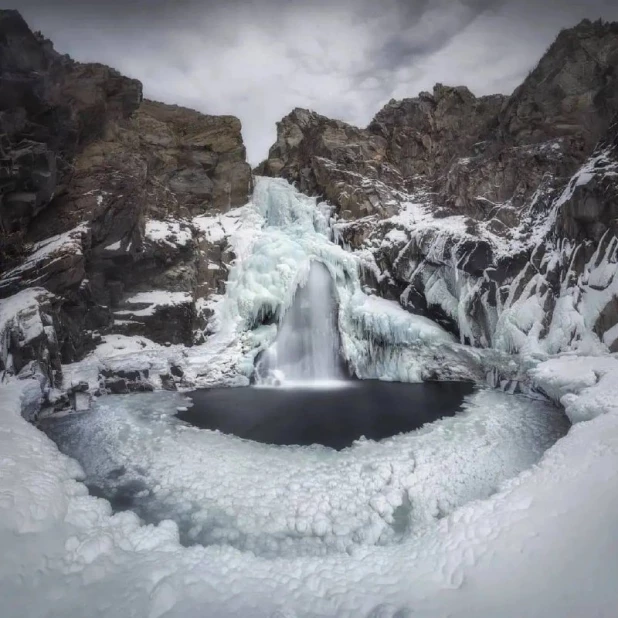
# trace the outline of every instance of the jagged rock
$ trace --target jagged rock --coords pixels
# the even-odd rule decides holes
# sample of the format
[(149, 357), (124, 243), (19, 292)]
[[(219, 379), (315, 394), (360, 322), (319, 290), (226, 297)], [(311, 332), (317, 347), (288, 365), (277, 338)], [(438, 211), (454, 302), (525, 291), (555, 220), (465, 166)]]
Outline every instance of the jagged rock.
[(345, 218), (352, 219), (375, 213), (382, 215), (394, 214), (397, 202), (395, 189), (401, 181), (396, 171), (390, 168), (386, 160), (387, 143), (384, 138), (340, 121), (332, 120), (308, 110), (297, 108), (277, 124), (277, 141), (270, 149), (268, 159), (255, 169), (258, 174), (280, 176), (297, 185), (302, 192), (311, 195), (321, 195), (338, 205)]
[(197, 316), (193, 297), (189, 294), (181, 292), (169, 292), (161, 290), (139, 293), (131, 297), (121, 304), (114, 311), (116, 330), (122, 334), (146, 336), (157, 343), (166, 344), (178, 344), (191, 345), (193, 341), (193, 331)]
[[(303, 191), (325, 197), (337, 206), (340, 220), (334, 227), (335, 239), (348, 250), (360, 250), (368, 263), (362, 274), (366, 288), (388, 298), (399, 299), (404, 307), (432, 317), (472, 345), (496, 346), (508, 352), (543, 349), (555, 353), (574, 345), (592, 345), (585, 332), (591, 328), (611, 350), (618, 346), (617, 269), (616, 207), (618, 182), (615, 127), (610, 127), (612, 117), (618, 112), (618, 24), (584, 21), (572, 30), (563, 31), (519, 89), (510, 96), (475, 97), (467, 88), (437, 85), (433, 92), (386, 104), (365, 131), (297, 109), (279, 123), (276, 143), (257, 172), (289, 178)], [(593, 154), (597, 139), (603, 139)]]
[(79, 150), (100, 136), (108, 123), (128, 117), (141, 102), (141, 84), (136, 80), (125, 78), (111, 68), (96, 64), (80, 65), (54, 51), (52, 44), (41, 36), (33, 34), (17, 11), (4, 11), (0, 12), (0, 47), (2, 60), (0, 66), (0, 124), (2, 135), (0, 142), (0, 226), (6, 232), (24, 230), (35, 216), (48, 205), (54, 193), (59, 193), (72, 172), (72, 159)]
[[(239, 119), (229, 116), (210, 116), (177, 106), (142, 100), (141, 84), (101, 64), (80, 64), (55, 52), (51, 43), (30, 30), (17, 11), (0, 11), (0, 258), (0, 299), (35, 284), (58, 294), (63, 332), (58, 333), (64, 360), (75, 360), (88, 348), (91, 330), (125, 332), (125, 326), (116, 327), (112, 312), (137, 293), (155, 290), (187, 293), (195, 300), (200, 290), (220, 289), (228, 271), (222, 268), (216, 277), (202, 268), (203, 243), (199, 232), (190, 225), (191, 216), (225, 212), (246, 202), (252, 183), (250, 166), (246, 163)], [(158, 317), (141, 321), (136, 330), (157, 340), (192, 343), (197, 311), (193, 300), (185, 308), (155, 312)], [(158, 225), (172, 231), (154, 239), (148, 230)]]
[(509, 99), (500, 114), (499, 121), (501, 130), (507, 138), (518, 144), (526, 144), (543, 142), (559, 136), (581, 136), (583, 144), (580, 154), (580, 162), (605, 132), (618, 106), (618, 81), (615, 76), (618, 65), (618, 23), (584, 20), (574, 28), (563, 30), (547, 51), (537, 66)]
[(583, 168), (582, 172), (574, 177), (565, 191), (562, 205), (559, 212), (556, 227), (558, 234), (575, 240), (600, 242), (603, 236), (608, 232), (615, 237), (618, 233), (618, 183), (616, 179), (618, 175), (618, 117), (617, 115), (605, 138), (600, 141), (588, 164)]
[(59, 298), (41, 288), (32, 288), (19, 292), (0, 305), (0, 375), (21, 375), (25, 378), (44, 376), (44, 385), (54, 386), (58, 384), (61, 378), (61, 360), (57, 332), (59, 324), (58, 315)]
[(384, 137), (388, 145), (388, 160), (398, 168), (404, 177), (413, 177), (417, 175), (433, 176), (438, 173), (442, 173), (454, 158), (483, 149), (482, 142), (494, 127), (499, 112), (506, 99), (502, 94), (477, 98), (465, 86), (453, 87), (436, 84), (432, 94), (424, 92), (416, 98), (390, 102), (377, 114), (368, 128), (370, 132)]

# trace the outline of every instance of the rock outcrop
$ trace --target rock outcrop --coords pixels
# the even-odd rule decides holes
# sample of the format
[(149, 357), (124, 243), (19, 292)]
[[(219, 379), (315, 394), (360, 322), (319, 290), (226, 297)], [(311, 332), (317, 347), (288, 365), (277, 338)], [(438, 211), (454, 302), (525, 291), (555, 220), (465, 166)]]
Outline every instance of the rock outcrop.
[[(100, 64), (80, 64), (56, 52), (49, 40), (30, 30), (17, 11), (0, 11), (0, 298), (6, 298), (36, 285), (54, 296), (55, 357), (65, 363), (80, 358), (88, 351), (100, 333), (140, 334), (160, 343), (192, 344), (200, 336), (204, 320), (198, 307), (206, 290), (220, 288), (227, 275), (226, 261), (232, 258), (220, 239), (208, 240), (193, 222), (196, 216), (215, 216), (245, 203), (253, 181), (242, 140), (240, 120), (230, 116), (210, 116), (177, 106), (143, 100), (141, 83)], [(47, 375), (52, 369), (48, 358), (39, 358)], [(5, 365), (9, 355), (16, 356), (7, 349), (2, 357)], [(212, 262), (217, 269), (203, 266)]]
[(277, 124), (277, 141), (270, 150), (268, 159), (259, 165), (256, 172), (261, 175), (280, 176), (297, 185), (302, 192), (311, 195), (321, 195), (338, 206), (343, 217), (353, 219), (376, 213), (386, 216), (396, 211), (396, 190), (403, 187), (403, 181), (398, 172), (392, 169), (387, 160), (387, 141), (383, 137), (357, 128), (340, 121), (332, 120), (308, 110), (297, 108)]
[(508, 352), (544, 350), (558, 351), (582, 344), (591, 330), (611, 349), (618, 348), (618, 315), (614, 279), (616, 269), (617, 165), (615, 116), (618, 112), (618, 24), (584, 20), (576, 27), (562, 32), (521, 86), (510, 96), (475, 97), (467, 88), (436, 85), (432, 93), (387, 104), (364, 130), (297, 109), (278, 123), (277, 140), (257, 173), (282, 176), (296, 183), (302, 191), (325, 197), (338, 207), (339, 222), (335, 227), (336, 238), (347, 248), (371, 256), (364, 272), (367, 286), (383, 296), (398, 299), (408, 309), (431, 316), (473, 345), (500, 347)]
[[(571, 349), (618, 350), (618, 24), (585, 21), (560, 35), (522, 85), (510, 96), (475, 97), (467, 88), (441, 85), (414, 98), (389, 102), (364, 129), (296, 108), (277, 125), (277, 140), (256, 173), (286, 178), (306, 194), (325, 197), (335, 208), (334, 239), (349, 251), (359, 252), (365, 289), (434, 319), (471, 345), (496, 348), (496, 353), (553, 353)], [(79, 64), (55, 52), (50, 42), (29, 30), (17, 12), (0, 10), (0, 299), (4, 299), (0, 316), (0, 371), (58, 384), (62, 365), (84, 357), (103, 335), (118, 335), (113, 345), (121, 349), (132, 335), (137, 365), (141, 347), (169, 352), (155, 373), (151, 365), (123, 373), (113, 363), (91, 377), (85, 387), (78, 380), (69, 396), (81, 401), (92, 388), (123, 392), (144, 388), (146, 372), (153, 370), (149, 383), (171, 388), (190, 379), (178, 370), (185, 347), (203, 341), (214, 297), (223, 294), (234, 252), (227, 240), (240, 215), (226, 212), (245, 203), (253, 185), (237, 118), (211, 115), (142, 99), (141, 83), (100, 64)]]

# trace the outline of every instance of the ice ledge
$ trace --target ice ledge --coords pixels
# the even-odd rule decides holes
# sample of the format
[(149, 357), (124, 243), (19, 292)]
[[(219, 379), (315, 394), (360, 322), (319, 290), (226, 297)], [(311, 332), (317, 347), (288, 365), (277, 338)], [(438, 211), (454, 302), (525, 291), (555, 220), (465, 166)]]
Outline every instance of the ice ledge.
[(618, 416), (618, 355), (596, 356), (584, 356), (567, 355), (547, 360), (528, 372), (536, 387), (557, 403), (563, 406), (572, 424), (591, 420), (602, 414), (612, 413)]

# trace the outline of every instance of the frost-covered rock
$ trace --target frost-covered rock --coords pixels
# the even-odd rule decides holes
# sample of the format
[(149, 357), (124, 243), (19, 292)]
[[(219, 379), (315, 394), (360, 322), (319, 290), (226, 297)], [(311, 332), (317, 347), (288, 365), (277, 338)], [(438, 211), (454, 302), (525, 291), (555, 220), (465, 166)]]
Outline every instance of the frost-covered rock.
[[(58, 337), (56, 332), (58, 303), (56, 297), (42, 288), (31, 288), (20, 292), (9, 298), (0, 301), (0, 382), (11, 376), (17, 376), (23, 379), (35, 378), (39, 385), (38, 399), (42, 390), (51, 386), (59, 386), (61, 378), (61, 362)], [(33, 415), (37, 410), (32, 411), (31, 406), (26, 406), (28, 415)]]
[(303, 110), (295, 110), (278, 124), (277, 141), (260, 169), (266, 174), (287, 177), (303, 191), (328, 197), (337, 208), (336, 240), (363, 260), (363, 282), (376, 293), (439, 322), (466, 343), (515, 353), (558, 352), (574, 348), (600, 351), (616, 345), (616, 295), (613, 285), (615, 264), (618, 109), (618, 30), (616, 24), (583, 20), (577, 27), (563, 31), (519, 89), (510, 97), (476, 97), (466, 88), (437, 85), (431, 93), (421, 93), (417, 98), (389, 102), (366, 129), (357, 129)]

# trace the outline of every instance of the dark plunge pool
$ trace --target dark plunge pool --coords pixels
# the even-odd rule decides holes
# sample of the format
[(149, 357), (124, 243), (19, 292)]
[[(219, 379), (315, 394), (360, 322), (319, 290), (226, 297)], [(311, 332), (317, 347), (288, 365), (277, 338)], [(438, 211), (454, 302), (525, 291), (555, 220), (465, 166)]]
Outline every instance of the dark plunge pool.
[(394, 435), (411, 431), (445, 416), (453, 416), (459, 411), (464, 397), (474, 390), (473, 384), (461, 382), (429, 382), (414, 384), (368, 380), (347, 382), (338, 387), (324, 389), (307, 387), (283, 388), (219, 388), (199, 390), (188, 394), (194, 405), (187, 410), (178, 413), (178, 418), (199, 428), (215, 430), (258, 442), (277, 445), (304, 445), (319, 444), (336, 449), (345, 448), (362, 436), (368, 439), (379, 440)]
[[(552, 444), (567, 433), (569, 424), (563, 412), (547, 403), (488, 389), (474, 389), (470, 384), (436, 383), (412, 384), (360, 382), (345, 388), (324, 390), (236, 388), (193, 392), (194, 406), (179, 416), (201, 426), (220, 429), (228, 433), (203, 430), (179, 419), (177, 410), (188, 404), (185, 394), (165, 391), (106, 396), (95, 399), (91, 411), (42, 419), (38, 424), (57, 444), (61, 451), (81, 463), (83, 480), (93, 495), (107, 499), (114, 511), (131, 510), (147, 523), (176, 522), (182, 544), (226, 545), (267, 557), (322, 556), (331, 552), (349, 551), (358, 545), (398, 543), (411, 529), (419, 530), (469, 501), (488, 497), (508, 479), (535, 464)], [(357, 442), (348, 449), (277, 445), (319, 443), (341, 448), (362, 435), (379, 440)], [(376, 518), (376, 506), (393, 504), (394, 496), (399, 500), (385, 516)], [(297, 525), (299, 514), (315, 513), (309, 526)], [(389, 440), (378, 439), (401, 432), (408, 432)], [(465, 394), (465, 413), (453, 415), (460, 409)], [(435, 421), (421, 431), (412, 430), (430, 421)], [(237, 439), (232, 432), (249, 439)]]

